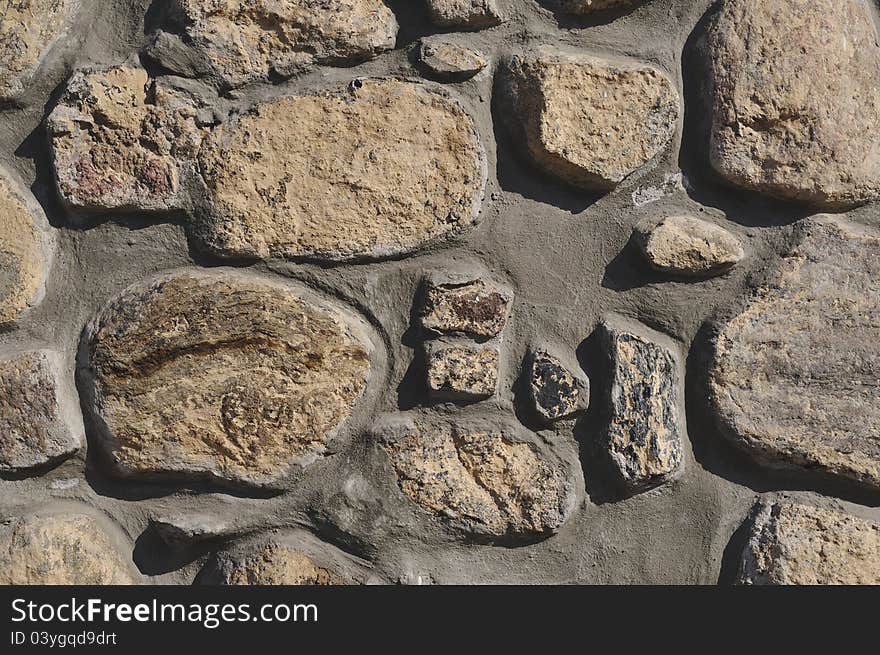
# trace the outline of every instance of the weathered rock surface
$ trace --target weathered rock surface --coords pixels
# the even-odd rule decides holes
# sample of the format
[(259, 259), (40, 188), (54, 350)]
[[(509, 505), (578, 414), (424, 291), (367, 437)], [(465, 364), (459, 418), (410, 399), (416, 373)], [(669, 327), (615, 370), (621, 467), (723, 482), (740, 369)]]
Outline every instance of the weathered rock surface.
[(709, 394), (725, 435), (758, 459), (771, 465), (807, 469), (854, 480), (877, 489), (880, 485), (880, 318), (880, 233), (835, 217), (818, 217), (802, 222), (795, 229), (795, 242), (778, 267), (732, 319), (718, 326), (709, 378)]
[(104, 528), (92, 516), (76, 513), (55, 514), (15, 517), (0, 521), (0, 585), (122, 585), (137, 583), (137, 578), (130, 561), (130, 555), (122, 552)]
[(197, 125), (198, 108), (181, 95), (150, 80), (143, 69), (122, 66), (103, 70), (78, 71), (71, 78), (64, 94), (46, 121), (58, 191), (64, 202), (76, 209), (99, 211), (124, 210), (161, 211), (179, 208), (184, 205), (180, 191), (182, 170), (191, 166), (204, 132)]
[(57, 462), (75, 453), (82, 445), (81, 426), (78, 430), (78, 408), (65, 399), (59, 386), (62, 368), (61, 357), (56, 353), (46, 350), (35, 350), (15, 354), (7, 353), (0, 355), (0, 471), (21, 471)]
[(728, 270), (743, 259), (745, 255), (742, 245), (735, 236), (720, 226), (689, 216), (670, 216), (658, 222), (648, 221), (636, 226), (633, 236), (636, 243), (646, 260), (653, 268), (662, 272), (687, 276), (708, 276), (720, 274)]
[(763, 503), (757, 507), (749, 541), (743, 552), (739, 578), (740, 584), (775, 585), (880, 585), (880, 524), (867, 521), (837, 511), (786, 502), (774, 503)]
[(509, 317), (512, 295), (509, 291), (490, 281), (481, 278), (465, 276), (455, 277), (445, 277), (436, 275), (427, 277), (423, 286), (423, 299), (419, 317), (423, 330), (436, 335), (461, 335), (483, 340), (498, 336), (503, 331)]
[(432, 341), (425, 344), (427, 372), (427, 384), (430, 394), (437, 399), (460, 400), (480, 400), (494, 396), (497, 387), (500, 352), (494, 344), (449, 343)]
[(278, 543), (270, 542), (243, 556), (226, 553), (218, 553), (205, 575), (203, 581), (208, 584), (233, 585), (283, 585), (314, 586), (351, 584), (351, 581), (332, 571), (316, 564), (309, 555)]
[(336, 260), (379, 258), (411, 252), (430, 241), (455, 235), (474, 222), (481, 202), (486, 176), (484, 154), (472, 121), (461, 105), (439, 90), (417, 83), (393, 79), (354, 80), (347, 89), (283, 98), (258, 107), (213, 131), (198, 158), (211, 204), (196, 233), (206, 247), (222, 255), (253, 257), (303, 257)]
[(665, 482), (677, 473), (682, 461), (682, 438), (678, 406), (680, 380), (676, 360), (672, 352), (649, 336), (649, 330), (641, 328), (637, 332), (613, 320), (606, 320), (601, 325), (602, 335), (611, 358), (610, 419), (606, 434), (607, 444), (612, 461), (623, 481), (630, 489), (637, 490), (652, 487)]
[(47, 230), (47, 222), (35, 200), (28, 196), (27, 192), (0, 170), (0, 325), (13, 322), (42, 299), (51, 253), (51, 240)]
[(235, 528), (227, 521), (211, 514), (189, 513), (176, 514), (159, 516), (151, 519), (151, 525), (167, 545), (176, 548), (183, 547), (208, 540), (225, 537), (236, 533)]
[(584, 15), (609, 10), (626, 8), (645, 3), (647, 0), (550, 0), (550, 3), (567, 13)]
[(204, 478), (235, 484), (268, 485), (278, 481), (296, 465), (305, 465), (319, 456), (337, 428), (345, 421), (365, 387), (372, 347), (364, 329), (353, 317), (299, 288), (232, 272), (205, 272), (193, 270), (167, 274), (133, 286), (111, 301), (86, 328), (87, 360), (81, 363), (84, 390), (100, 429), (100, 443), (118, 474), (126, 476)]
[(433, 23), (440, 27), (455, 28), (469, 30), (477, 30), (495, 26), (501, 24), (504, 19), (498, 5), (498, 0), (426, 0), (428, 7), (428, 13)]
[(352, 65), (365, 61), (394, 48), (398, 27), (394, 14), (382, 0), (274, 0), (205, 2), (201, 0), (173, 0), (172, 21), (183, 25), (187, 43), (192, 44), (209, 64), (216, 76), (228, 87), (236, 87), (256, 80), (267, 79), (273, 74), (287, 77), (316, 65)]
[(608, 191), (667, 148), (675, 135), (680, 109), (680, 97), (669, 78), (659, 70), (637, 61), (613, 60), (541, 49), (527, 55), (508, 58), (503, 64), (501, 90), (503, 113), (500, 118), (507, 123), (516, 141), (535, 164), (546, 172), (569, 184), (589, 190)]
[(710, 61), (712, 117), (710, 156), (712, 166), (723, 177), (735, 185), (779, 198), (827, 207), (843, 207), (862, 203), (880, 198), (880, 49), (870, 11), (865, 0), (819, 0), (807, 3), (796, 0), (725, 0), (706, 37), (707, 57)]
[(79, 4), (79, 0), (16, 0), (4, 2), (0, 24), (0, 100), (11, 100), (20, 95), (37, 70), (44, 56), (62, 33), (65, 23)]
[(469, 79), (487, 67), (489, 62), (484, 54), (474, 49), (465, 46), (444, 36), (437, 35), (423, 38), (417, 47), (418, 61), (429, 75), (443, 81), (463, 81)]
[(491, 428), (420, 423), (405, 417), (399, 417), (378, 427), (376, 431), (396, 473), (401, 490), (422, 509), (450, 521), (467, 532), (492, 538), (534, 536), (548, 536), (557, 530), (569, 515), (574, 503), (570, 487), (560, 466), (545, 458), (530, 444), (516, 440), (496, 424)]
[(544, 349), (537, 349), (529, 354), (527, 361), (528, 390), (532, 408), (543, 420), (551, 422), (567, 418), (585, 410), (589, 404), (589, 380), (583, 375), (568, 369), (559, 358)]

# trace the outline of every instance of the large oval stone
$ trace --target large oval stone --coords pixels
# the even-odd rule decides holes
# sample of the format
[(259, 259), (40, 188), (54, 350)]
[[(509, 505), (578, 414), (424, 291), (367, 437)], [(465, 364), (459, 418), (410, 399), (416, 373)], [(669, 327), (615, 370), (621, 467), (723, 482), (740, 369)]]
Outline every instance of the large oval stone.
[(325, 444), (351, 412), (366, 383), (372, 349), (364, 328), (354, 317), (299, 288), (238, 273), (186, 271), (165, 275), (129, 288), (103, 308), (86, 328), (87, 361), (83, 362), (83, 387), (99, 428), (99, 441), (119, 475), (201, 478), (236, 484), (267, 485), (284, 476), (293, 466), (307, 464), (323, 452)]
[(472, 121), (461, 105), (440, 90), (421, 84), (393, 79), (354, 80), (346, 89), (284, 98), (260, 106), (213, 131), (204, 144), (198, 163), (207, 186), (209, 206), (194, 233), (208, 248), (226, 256), (312, 258), (335, 260), (387, 257), (410, 252), (430, 241), (455, 235), (473, 223), (478, 213), (486, 178), (484, 155)]

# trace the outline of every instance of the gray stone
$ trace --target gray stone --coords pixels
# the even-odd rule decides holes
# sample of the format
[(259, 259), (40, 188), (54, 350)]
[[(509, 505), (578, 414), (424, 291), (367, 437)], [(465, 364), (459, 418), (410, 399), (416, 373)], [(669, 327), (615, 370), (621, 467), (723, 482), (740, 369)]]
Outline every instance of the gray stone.
[(493, 344), (451, 343), (432, 341), (425, 344), (427, 375), (427, 386), (432, 397), (443, 400), (482, 400), (494, 395), (497, 387), (500, 356), (499, 348)]
[(211, 514), (188, 513), (157, 516), (150, 521), (152, 526), (166, 544), (174, 548), (180, 548), (205, 541), (234, 535), (237, 531), (228, 521)]
[(463, 81), (469, 79), (487, 67), (489, 62), (484, 54), (474, 49), (465, 46), (452, 39), (439, 35), (422, 38), (417, 47), (417, 54), (419, 62), (429, 75), (441, 81)]
[(724, 228), (690, 216), (670, 216), (658, 222), (646, 221), (636, 226), (633, 235), (636, 244), (649, 264), (658, 271), (679, 275), (701, 277), (716, 275), (726, 272), (745, 257), (744, 249), (738, 239)]

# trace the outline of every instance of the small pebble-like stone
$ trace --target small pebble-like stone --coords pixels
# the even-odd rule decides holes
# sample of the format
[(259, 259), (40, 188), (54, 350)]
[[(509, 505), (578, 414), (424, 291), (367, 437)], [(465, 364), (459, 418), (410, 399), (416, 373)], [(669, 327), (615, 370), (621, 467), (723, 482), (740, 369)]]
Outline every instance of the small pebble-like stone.
[(742, 555), (739, 577), (739, 584), (764, 585), (880, 585), (880, 524), (868, 521), (837, 511), (789, 502), (762, 502), (756, 508), (749, 541)]
[(483, 340), (498, 336), (503, 331), (509, 317), (512, 294), (507, 290), (489, 280), (467, 276), (449, 277), (435, 275), (427, 277), (423, 286), (423, 300), (419, 315), (422, 328), (429, 333), (437, 335), (458, 335)]
[(491, 344), (473, 344), (465, 342), (452, 344), (432, 341), (425, 344), (427, 372), (427, 383), (430, 394), (437, 399), (458, 400), (482, 400), (494, 395), (497, 387), (500, 356), (498, 348)]
[(273, 585), (312, 586), (339, 585), (351, 584), (352, 582), (336, 572), (317, 564), (309, 554), (275, 542), (269, 542), (243, 554), (237, 554), (222, 552), (217, 554), (213, 561), (209, 563), (201, 581), (207, 584), (232, 585), (251, 585), (268, 586)]
[(567, 418), (585, 410), (589, 404), (589, 380), (583, 375), (572, 371), (564, 365), (559, 358), (542, 348), (529, 353), (527, 370), (529, 397), (534, 411), (545, 421), (552, 422)]
[(489, 62), (484, 54), (443, 36), (432, 36), (423, 38), (417, 47), (418, 61), (429, 75), (443, 81), (463, 81), (469, 79), (487, 67)]
[(424, 0), (428, 6), (428, 13), (433, 23), (439, 27), (454, 28), (469, 30), (478, 30), (498, 25), (502, 23), (504, 19), (498, 5), (498, 0)]
[(658, 271), (680, 275), (701, 277), (721, 274), (740, 262), (745, 255), (742, 245), (737, 238), (725, 229), (711, 223), (688, 216), (670, 216), (657, 223), (651, 219), (636, 226), (633, 236), (636, 244), (649, 264)]

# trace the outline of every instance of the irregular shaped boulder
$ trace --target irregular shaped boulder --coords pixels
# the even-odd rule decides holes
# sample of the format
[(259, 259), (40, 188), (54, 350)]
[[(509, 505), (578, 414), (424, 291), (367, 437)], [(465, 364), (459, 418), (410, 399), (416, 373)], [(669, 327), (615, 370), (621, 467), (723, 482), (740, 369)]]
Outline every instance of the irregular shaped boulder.
[(778, 267), (729, 320), (720, 322), (714, 342), (708, 385), (709, 396), (724, 435), (759, 460), (772, 466), (823, 472), (880, 489), (880, 330), (880, 232), (833, 217), (818, 217), (804, 221), (796, 226), (793, 243)]
[(200, 581), (206, 584), (233, 585), (259, 585), (264, 586), (275, 585), (318, 586), (351, 584), (352, 582), (341, 575), (329, 569), (318, 565), (308, 554), (279, 543), (269, 542), (250, 552), (240, 555), (229, 553), (218, 553), (202, 575)]
[(483, 340), (498, 336), (503, 331), (509, 317), (512, 294), (507, 290), (488, 280), (471, 276), (447, 277), (435, 275), (427, 278), (423, 285), (422, 305), (419, 311), (419, 317), (423, 330), (436, 335), (461, 335)]
[(880, 190), (880, 45), (868, 4), (863, 0), (778, 0), (724, 0), (713, 20), (705, 41), (710, 70), (711, 134), (709, 148), (711, 165), (724, 179), (737, 186), (778, 198), (823, 207), (846, 207), (878, 199)]
[(426, 0), (428, 7), (428, 13), (433, 23), (440, 27), (470, 30), (478, 30), (498, 25), (503, 22), (503, 17), (498, 5), (498, 0)]
[(347, 89), (284, 98), (259, 106), (213, 131), (198, 159), (207, 188), (209, 206), (195, 231), (203, 245), (221, 256), (311, 258), (331, 260), (382, 258), (412, 252), (430, 241), (454, 236), (473, 223), (480, 208), (486, 177), (484, 154), (472, 121), (461, 105), (439, 90), (417, 83), (392, 79), (354, 80)]
[(572, 371), (557, 357), (544, 349), (537, 349), (529, 354), (526, 372), (528, 379), (528, 391), (533, 411), (544, 421), (553, 422), (570, 417), (585, 410), (589, 404), (589, 380), (583, 375)]
[(773, 503), (762, 503), (756, 508), (749, 541), (743, 552), (739, 576), (739, 584), (767, 585), (880, 585), (880, 525), (838, 511), (787, 502)]
[(120, 476), (204, 478), (223, 483), (264, 486), (280, 481), (295, 465), (306, 465), (322, 454), (325, 444), (347, 418), (366, 384), (372, 347), (364, 327), (354, 316), (294, 286), (228, 271), (207, 272), (193, 270), (167, 274), (132, 286), (107, 304), (86, 328), (80, 385), (99, 427), (99, 443)]
[(0, 355), (0, 471), (22, 471), (58, 462), (77, 452), (82, 447), (82, 428), (77, 405), (64, 396), (61, 388), (62, 362), (58, 354), (46, 349)]
[(657, 223), (653, 221), (644, 222), (636, 226), (633, 235), (635, 243), (650, 266), (659, 271), (678, 275), (699, 277), (717, 275), (728, 270), (743, 259), (745, 255), (742, 245), (734, 235), (719, 226), (688, 216), (670, 216)]
[(425, 346), (427, 367), (427, 383), (430, 394), (434, 397), (443, 400), (480, 400), (494, 396), (497, 387), (500, 353), (496, 345), (484, 344), (428, 342)]
[(423, 37), (417, 47), (417, 56), (419, 62), (428, 75), (442, 81), (453, 81), (457, 82), (469, 79), (487, 67), (489, 62), (484, 54), (443, 36)]
[(573, 186), (594, 191), (610, 191), (625, 178), (665, 150), (670, 144), (675, 134), (681, 109), (679, 94), (666, 74), (648, 65), (635, 61), (602, 59), (593, 56), (541, 49), (532, 53), (508, 58), (501, 68), (501, 120), (507, 124), (515, 141), (531, 161), (547, 173)]

